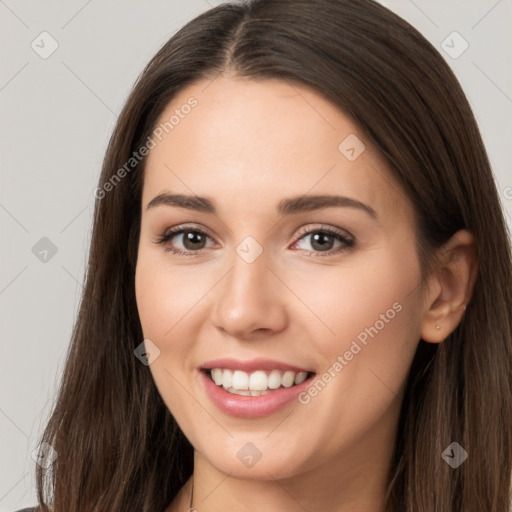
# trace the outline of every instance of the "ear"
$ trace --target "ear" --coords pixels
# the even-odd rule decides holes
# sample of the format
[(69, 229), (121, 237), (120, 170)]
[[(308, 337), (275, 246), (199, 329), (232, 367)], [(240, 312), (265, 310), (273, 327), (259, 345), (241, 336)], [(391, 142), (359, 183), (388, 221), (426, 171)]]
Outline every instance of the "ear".
[(460, 322), (466, 308), (466, 304), (470, 301), (478, 270), (477, 251), (476, 244), (473, 236), (468, 230), (460, 230), (451, 237), (438, 251), (437, 255), (439, 263), (429, 280), (429, 285), (422, 322), (421, 336), (424, 341), (432, 343), (440, 343), (454, 331)]

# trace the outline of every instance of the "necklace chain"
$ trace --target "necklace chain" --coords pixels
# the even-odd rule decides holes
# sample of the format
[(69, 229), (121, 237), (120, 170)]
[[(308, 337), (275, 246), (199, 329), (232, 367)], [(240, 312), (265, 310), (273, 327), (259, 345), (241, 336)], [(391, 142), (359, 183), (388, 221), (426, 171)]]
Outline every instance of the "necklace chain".
[(194, 485), (193, 476), (192, 478), (191, 487), (190, 500), (189, 507), (187, 512), (197, 512), (196, 509), (194, 509), (192, 505), (193, 501), (193, 483)]

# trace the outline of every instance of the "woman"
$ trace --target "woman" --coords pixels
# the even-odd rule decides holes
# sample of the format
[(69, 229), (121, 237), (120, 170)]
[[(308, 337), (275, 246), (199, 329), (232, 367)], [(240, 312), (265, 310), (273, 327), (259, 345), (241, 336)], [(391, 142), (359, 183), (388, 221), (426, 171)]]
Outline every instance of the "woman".
[(372, 0), (255, 0), (216, 7), (190, 22), (163, 47), (144, 70), (127, 101), (110, 142), (99, 183), (87, 278), (58, 400), (42, 439), (59, 455), (47, 470), (38, 466), (38, 494), (41, 510), (107, 511), (328, 510), (503, 512), (509, 509), (512, 465), (512, 394), (511, 257), (504, 220), (487, 156), (473, 114), (455, 77), (436, 50), (411, 26)]

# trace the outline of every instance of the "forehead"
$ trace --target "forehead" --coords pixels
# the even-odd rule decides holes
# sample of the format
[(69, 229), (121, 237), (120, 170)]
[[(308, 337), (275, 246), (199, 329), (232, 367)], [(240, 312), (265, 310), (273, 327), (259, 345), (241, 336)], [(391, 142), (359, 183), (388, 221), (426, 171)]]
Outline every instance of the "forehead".
[(385, 161), (357, 125), (329, 100), (307, 87), (278, 80), (255, 81), (229, 76), (222, 76), (210, 81), (200, 81), (182, 90), (167, 106), (158, 121), (152, 136), (155, 145), (148, 155), (142, 200), (144, 204), (163, 191), (217, 197), (221, 209), (223, 202), (246, 209), (257, 202), (264, 207), (275, 204), (283, 197), (305, 194), (342, 194), (372, 205), (376, 210), (389, 208), (402, 213), (411, 213), (410, 205), (390, 171)]

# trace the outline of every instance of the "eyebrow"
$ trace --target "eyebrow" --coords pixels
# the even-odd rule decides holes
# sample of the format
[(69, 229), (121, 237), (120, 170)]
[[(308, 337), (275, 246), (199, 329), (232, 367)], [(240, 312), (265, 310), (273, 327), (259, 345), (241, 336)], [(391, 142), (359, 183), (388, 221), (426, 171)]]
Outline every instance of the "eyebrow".
[[(358, 209), (365, 212), (374, 219), (378, 221), (378, 216), (375, 210), (370, 206), (355, 199), (343, 196), (333, 195), (305, 195), (283, 199), (278, 203), (277, 210), (280, 215), (289, 215), (331, 207), (348, 207)], [(152, 199), (148, 204), (146, 208), (148, 210), (162, 205), (180, 207), (205, 213), (217, 215), (218, 211), (214, 200), (208, 197), (195, 196), (180, 194), (161, 193)]]

